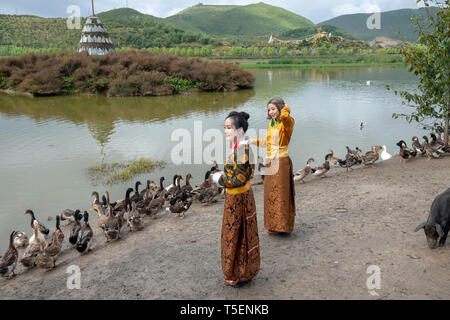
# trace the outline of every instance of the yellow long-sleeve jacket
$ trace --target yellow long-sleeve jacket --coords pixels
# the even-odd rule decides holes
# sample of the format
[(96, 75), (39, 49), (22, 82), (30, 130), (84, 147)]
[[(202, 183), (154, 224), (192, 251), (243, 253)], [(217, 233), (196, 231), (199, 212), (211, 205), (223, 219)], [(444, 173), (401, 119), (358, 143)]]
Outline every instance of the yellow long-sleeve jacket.
[(273, 119), (269, 122), (267, 132), (266, 139), (255, 139), (256, 145), (263, 147), (267, 147), (267, 157), (270, 158), (278, 157), (280, 158), (288, 156), (288, 147), (291, 137), (295, 123), (295, 121), (290, 115), (290, 109), (286, 104), (280, 114), (280, 119), (278, 122), (273, 120)]

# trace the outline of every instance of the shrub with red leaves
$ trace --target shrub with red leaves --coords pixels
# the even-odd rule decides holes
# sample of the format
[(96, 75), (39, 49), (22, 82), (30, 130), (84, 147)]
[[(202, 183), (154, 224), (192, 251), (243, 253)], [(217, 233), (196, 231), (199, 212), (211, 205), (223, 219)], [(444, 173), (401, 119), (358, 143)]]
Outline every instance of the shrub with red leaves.
[(111, 96), (132, 96), (169, 95), (175, 92), (167, 79), (178, 79), (192, 83), (200, 90), (209, 91), (230, 91), (249, 88), (253, 87), (255, 79), (249, 71), (241, 69), (237, 64), (215, 61), (203, 60), (199, 58), (189, 58), (163, 53), (153, 53), (146, 51), (130, 51), (119, 53), (112, 53), (101, 56), (88, 56), (85, 52), (79, 53), (62, 51), (54, 53), (29, 54), (18, 57), (0, 59), (0, 88), (27, 92), (37, 96), (42, 95), (74, 94), (86, 92), (104, 94)]

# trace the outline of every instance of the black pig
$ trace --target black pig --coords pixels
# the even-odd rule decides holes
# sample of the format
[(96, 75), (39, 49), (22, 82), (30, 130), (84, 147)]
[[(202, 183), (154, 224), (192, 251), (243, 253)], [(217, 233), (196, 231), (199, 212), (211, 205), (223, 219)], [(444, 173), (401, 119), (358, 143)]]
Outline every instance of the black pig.
[(426, 222), (423, 223), (416, 227), (415, 232), (423, 228), (424, 229), (428, 244), (431, 249), (444, 245), (448, 234), (450, 229), (450, 188), (443, 193), (437, 196), (432, 203), (429, 216)]

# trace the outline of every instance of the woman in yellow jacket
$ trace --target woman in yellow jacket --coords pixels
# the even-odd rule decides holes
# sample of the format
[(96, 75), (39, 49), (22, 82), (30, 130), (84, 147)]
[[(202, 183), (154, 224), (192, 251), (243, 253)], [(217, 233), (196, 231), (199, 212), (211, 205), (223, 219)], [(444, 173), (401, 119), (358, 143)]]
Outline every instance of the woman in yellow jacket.
[(270, 234), (285, 233), (289, 233), (293, 231), (295, 219), (295, 212), (293, 170), (292, 162), (288, 153), (288, 147), (294, 127), (295, 121), (290, 115), (290, 109), (281, 98), (273, 98), (267, 103), (268, 113), (268, 119), (271, 119), (268, 126), (266, 139), (253, 139), (250, 143), (255, 144), (260, 147), (267, 147), (267, 151), (266, 164), (264, 170), (264, 225)]

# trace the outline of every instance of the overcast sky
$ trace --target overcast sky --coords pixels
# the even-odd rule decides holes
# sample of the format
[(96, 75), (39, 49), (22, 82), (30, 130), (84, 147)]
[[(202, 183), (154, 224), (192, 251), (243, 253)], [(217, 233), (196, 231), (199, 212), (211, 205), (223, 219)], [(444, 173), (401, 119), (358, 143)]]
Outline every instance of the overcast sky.
[[(316, 23), (318, 23), (343, 14), (362, 13), (375, 12), (377, 7), (382, 11), (386, 11), (405, 8), (417, 8), (416, 0), (319, 0), (315, 1), (307, 0), (264, 0), (265, 3), (284, 8), (303, 16)], [(245, 5), (260, 2), (256, 0), (161, 0), (94, 0), (95, 13), (128, 6), (141, 12), (162, 18), (170, 16), (186, 8), (199, 3), (215, 5), (221, 4), (236, 5)], [(67, 8), (71, 5), (76, 5), (80, 7), (81, 11), (81, 16), (86, 16), (90, 15), (91, 0), (86, 0), (0, 0), (0, 14), (30, 14), (45, 17), (68, 17)]]

